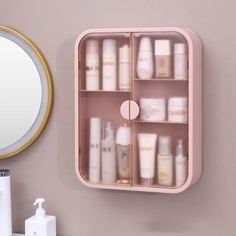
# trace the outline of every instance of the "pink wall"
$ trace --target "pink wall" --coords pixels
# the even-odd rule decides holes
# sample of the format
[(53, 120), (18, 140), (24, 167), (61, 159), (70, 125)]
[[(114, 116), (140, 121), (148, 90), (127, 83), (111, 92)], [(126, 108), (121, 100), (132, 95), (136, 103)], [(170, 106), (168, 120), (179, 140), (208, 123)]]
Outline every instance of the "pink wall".
[[(195, 236), (235, 235), (235, 230), (236, 194), (235, 185), (236, 153), (235, 148), (236, 132), (232, 129), (235, 125), (236, 113), (234, 102), (236, 98), (235, 88), (236, 84), (235, 80), (236, 70), (235, 63), (236, 51), (234, 23), (235, 19), (235, 1), (228, 0), (226, 5), (223, 1), (204, 0), (194, 1), (180, 0), (176, 1), (166, 0), (141, 0), (111, 1), (107, 0), (93, 1), (78, 0), (62, 1), (50, 0), (32, 1), (23, 0), (19, 1), (2, 1), (0, 9), (0, 24), (14, 28), (27, 36), (37, 44), (43, 52), (49, 63), (53, 74), (55, 85), (55, 105), (51, 119), (45, 131), (36, 143), (22, 153), (12, 158), (0, 161), (0, 168), (9, 168), (12, 173), (13, 205), (13, 216), (14, 231), (23, 232), (25, 219), (33, 214), (32, 203), (35, 197), (44, 196), (47, 200), (47, 211), (57, 216), (59, 236), (126, 235), (145, 236), (157, 235), (162, 236)], [(204, 48), (203, 82), (204, 104), (203, 131), (204, 139), (203, 147), (204, 169), (203, 175), (199, 183), (190, 190), (178, 195), (172, 195), (92, 190), (85, 187), (78, 181), (74, 170), (73, 71), (73, 48), (76, 37), (84, 30), (88, 28), (117, 27), (157, 27), (160, 26), (185, 26), (193, 29), (202, 37)]]

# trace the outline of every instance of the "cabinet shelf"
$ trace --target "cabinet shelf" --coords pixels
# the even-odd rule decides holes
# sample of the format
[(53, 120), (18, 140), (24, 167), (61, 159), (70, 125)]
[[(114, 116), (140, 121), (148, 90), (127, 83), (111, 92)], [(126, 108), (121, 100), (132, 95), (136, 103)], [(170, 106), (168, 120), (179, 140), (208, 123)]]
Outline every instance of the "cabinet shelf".
[(167, 121), (148, 121), (138, 120), (134, 120), (135, 123), (143, 123), (158, 124), (168, 124), (173, 125), (171, 124), (176, 125), (186, 125), (189, 123), (187, 122), (181, 122)]
[(115, 90), (111, 91), (103, 90), (80, 90), (81, 93), (129, 93), (132, 91), (128, 90)]
[(135, 78), (134, 81), (138, 81), (142, 82), (146, 81), (147, 82), (162, 82), (173, 83), (171, 82), (176, 83), (188, 83), (188, 80), (182, 80), (171, 78), (163, 79), (165, 78), (157, 78), (147, 79), (143, 79)]

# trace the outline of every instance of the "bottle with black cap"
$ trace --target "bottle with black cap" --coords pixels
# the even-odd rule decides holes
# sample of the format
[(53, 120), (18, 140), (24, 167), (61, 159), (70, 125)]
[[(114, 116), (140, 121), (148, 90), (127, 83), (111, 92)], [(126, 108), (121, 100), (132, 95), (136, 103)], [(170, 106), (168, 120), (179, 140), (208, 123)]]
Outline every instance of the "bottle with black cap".
[(11, 197), (10, 178), (10, 171), (5, 169), (0, 169), (0, 214), (0, 235), (8, 236), (12, 236), (12, 226), (11, 207)]

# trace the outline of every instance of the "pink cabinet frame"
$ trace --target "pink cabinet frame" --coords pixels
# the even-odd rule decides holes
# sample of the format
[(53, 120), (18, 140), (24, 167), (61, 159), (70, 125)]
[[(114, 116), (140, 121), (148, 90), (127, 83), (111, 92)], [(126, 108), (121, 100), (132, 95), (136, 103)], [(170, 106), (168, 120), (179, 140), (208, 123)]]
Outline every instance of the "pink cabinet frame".
[[(151, 192), (164, 193), (179, 193), (184, 191), (197, 182), (201, 175), (202, 169), (202, 47), (201, 40), (195, 32), (189, 29), (173, 27), (161, 27), (159, 28), (131, 28), (109, 29), (95, 29), (84, 31), (78, 38), (75, 45), (75, 168), (78, 177), (82, 183), (89, 187), (103, 189), (125, 190)], [(81, 61), (83, 57), (81, 54), (81, 49), (84, 39), (90, 35), (104, 35), (104, 36), (113, 34), (134, 35), (145, 34), (149, 35), (162, 34), (166, 35), (175, 33), (181, 36), (186, 41), (188, 48), (188, 81), (186, 81), (186, 91), (188, 95), (188, 122), (186, 132), (188, 147), (188, 177), (184, 185), (178, 188), (161, 186), (143, 186), (139, 184), (132, 183), (129, 185), (116, 184), (112, 185), (96, 184), (89, 183), (89, 182), (85, 176), (88, 161), (83, 159), (89, 158), (81, 155), (81, 149), (85, 148), (83, 139), (84, 139), (85, 132), (81, 124), (81, 119), (80, 109), (82, 96), (81, 95), (82, 88), (81, 81), (85, 79), (81, 72), (83, 66)], [(132, 84), (135, 79), (135, 61), (134, 61), (131, 69), (132, 77)], [(134, 46), (131, 38), (130, 43), (132, 48)], [(137, 150), (132, 153), (137, 156)], [(136, 171), (139, 172), (136, 165)], [(136, 82), (139, 83), (146, 83), (144, 82)], [(138, 180), (138, 174), (136, 173), (137, 178)]]

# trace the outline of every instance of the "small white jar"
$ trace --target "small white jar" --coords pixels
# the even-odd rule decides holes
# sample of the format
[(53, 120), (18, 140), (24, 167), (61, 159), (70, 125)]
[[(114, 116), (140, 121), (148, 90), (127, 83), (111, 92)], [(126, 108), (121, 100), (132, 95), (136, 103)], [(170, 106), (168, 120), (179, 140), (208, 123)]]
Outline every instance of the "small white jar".
[(187, 116), (188, 111), (187, 108), (188, 104), (187, 97), (170, 97), (168, 101), (168, 120), (174, 122), (187, 122), (188, 118), (188, 114)]
[(166, 102), (165, 98), (141, 98), (140, 101), (140, 119), (144, 121), (162, 121), (166, 120)]

